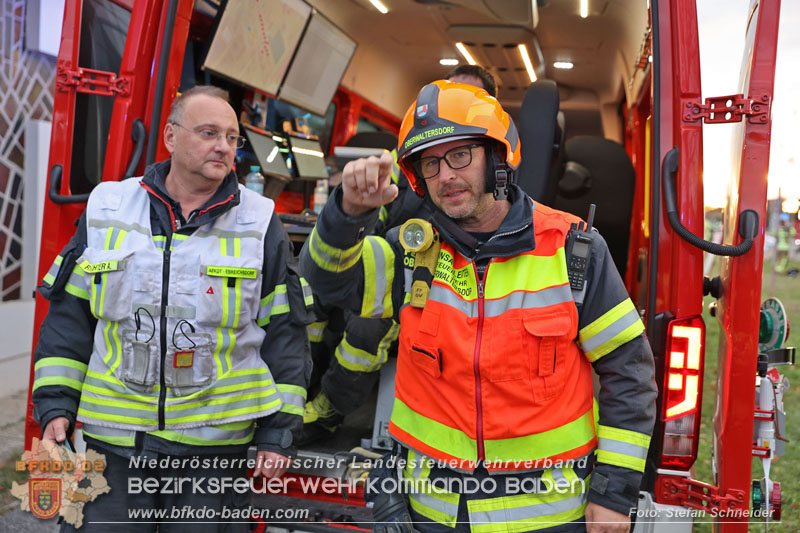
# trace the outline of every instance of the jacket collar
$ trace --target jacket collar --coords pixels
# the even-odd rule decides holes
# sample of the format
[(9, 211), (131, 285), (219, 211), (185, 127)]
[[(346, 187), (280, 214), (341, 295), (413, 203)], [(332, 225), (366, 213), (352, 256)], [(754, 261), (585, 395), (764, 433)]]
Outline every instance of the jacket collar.
[(171, 197), (167, 191), (165, 181), (171, 167), (171, 160), (165, 160), (151, 165), (146, 168), (142, 183), (149, 194), (151, 205), (162, 220), (170, 219), (173, 232), (177, 227), (186, 228), (195, 228), (209, 223), (221, 215), (239, 204), (240, 196), (238, 181), (235, 173), (231, 171), (211, 198), (202, 206), (191, 214), (188, 223), (181, 215), (180, 204)]
[(500, 226), (489, 240), (479, 246), (475, 238), (458, 226), (456, 222), (445, 215), (437, 208), (429, 219), (440, 233), (443, 239), (453, 245), (460, 254), (469, 259), (477, 261), (494, 257), (509, 257), (535, 248), (535, 243), (533, 223), (533, 201), (516, 184), (512, 184), (509, 188), (510, 209)]

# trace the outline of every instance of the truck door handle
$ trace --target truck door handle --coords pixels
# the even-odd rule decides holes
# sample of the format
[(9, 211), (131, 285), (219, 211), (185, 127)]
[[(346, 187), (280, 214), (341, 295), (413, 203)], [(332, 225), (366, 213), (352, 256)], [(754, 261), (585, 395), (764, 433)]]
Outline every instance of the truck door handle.
[(664, 195), (668, 220), (672, 228), (679, 236), (692, 245), (714, 255), (725, 256), (741, 256), (749, 251), (759, 230), (759, 215), (753, 210), (746, 210), (740, 213), (738, 229), (741, 236), (744, 240), (739, 245), (725, 245), (705, 240), (695, 235), (681, 224), (678, 214), (676, 195), (675, 177), (679, 166), (679, 148), (676, 146), (666, 154), (663, 161)]
[(63, 168), (61, 164), (55, 164), (50, 171), (50, 185), (48, 191), (48, 197), (53, 203), (62, 204), (85, 203), (89, 197), (89, 193), (65, 196), (59, 193), (62, 178)]
[(140, 118), (136, 118), (133, 122), (131, 133), (131, 138), (135, 144), (134, 147), (129, 164), (126, 169), (122, 179), (126, 179), (132, 177), (138, 165), (145, 148), (147, 133), (144, 123)]

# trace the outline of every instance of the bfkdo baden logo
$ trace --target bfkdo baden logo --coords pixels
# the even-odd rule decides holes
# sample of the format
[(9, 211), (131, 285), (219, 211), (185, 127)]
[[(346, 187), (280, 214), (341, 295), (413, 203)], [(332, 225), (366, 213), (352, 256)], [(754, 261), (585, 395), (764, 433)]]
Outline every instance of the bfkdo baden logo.
[(20, 460), (16, 462), (16, 471), (29, 471), (30, 477), (26, 483), (20, 484), (16, 482), (12, 483), (11, 493), (20, 500), (20, 509), (31, 512), (35, 516), (41, 519), (48, 519), (59, 515), (76, 528), (80, 528), (83, 523), (83, 508), (86, 502), (95, 500), (99, 496), (111, 491), (103, 475), (106, 464), (105, 456), (89, 449), (86, 454), (76, 454), (51, 442), (33, 439), (31, 450), (24, 452)]
[(61, 506), (61, 479), (29, 479), (28, 484), (30, 499), (30, 509), (33, 514), (39, 518), (43, 519), (47, 519), (51, 518), (57, 514)]

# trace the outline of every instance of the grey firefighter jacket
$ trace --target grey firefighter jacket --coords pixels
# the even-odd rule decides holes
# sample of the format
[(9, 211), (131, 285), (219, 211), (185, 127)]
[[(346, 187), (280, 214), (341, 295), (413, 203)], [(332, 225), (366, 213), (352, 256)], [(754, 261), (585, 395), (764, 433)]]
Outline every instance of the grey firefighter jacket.
[[(258, 321), (266, 336), (260, 348), (260, 356), (269, 368), (284, 402), (280, 410), (262, 418), (241, 421), (221, 427), (208, 426), (164, 431), (140, 431), (118, 432), (126, 438), (114, 438), (111, 430), (101, 435), (84, 435), (88, 443), (127, 457), (142, 449), (173, 455), (186, 455), (202, 453), (234, 453), (245, 450), (252, 441), (259, 449), (290, 455), (294, 453), (294, 440), (302, 426), (302, 410), (311, 363), (305, 326), (312, 318), (308, 313), (312, 302), (309, 287), (298, 273), (290, 242), (277, 216), (273, 213), (264, 240), (264, 260), (261, 269), (261, 305), (269, 304), (277, 293), (285, 294), (288, 305), (272, 306), (270, 315)], [(74, 425), (81, 395), (81, 371), (89, 363), (97, 321), (92, 312), (82, 276), (87, 275), (76, 262), (87, 247), (87, 218), (84, 212), (74, 236), (58, 257), (39, 289), (43, 296), (50, 300), (50, 308), (41, 328), (35, 355), (37, 370), (33, 390), (34, 416), (43, 428), (56, 416), (65, 416)], [(163, 182), (170, 169), (170, 160), (147, 167), (141, 186), (148, 191), (150, 224), (155, 247), (163, 251), (167, 242), (174, 249), (199, 228), (212, 228), (216, 219), (239, 206), (241, 193), (234, 173), (229, 174), (209, 201), (184, 219), (179, 204), (169, 197)], [(46, 372), (52, 357), (74, 362), (66, 364), (77, 371), (79, 375), (56, 377)], [(152, 319), (142, 313), (137, 319), (146, 322)]]

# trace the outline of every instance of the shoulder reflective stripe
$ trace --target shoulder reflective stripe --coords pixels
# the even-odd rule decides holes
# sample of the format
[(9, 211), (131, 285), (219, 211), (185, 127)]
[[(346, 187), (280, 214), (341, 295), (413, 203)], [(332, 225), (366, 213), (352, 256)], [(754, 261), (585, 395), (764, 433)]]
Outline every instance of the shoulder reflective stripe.
[(590, 361), (594, 361), (640, 335), (644, 330), (639, 314), (630, 299), (625, 300), (607, 312), (589, 325), (579, 331), (579, 339), (582, 349)]
[(117, 250), (121, 248), (122, 243), (124, 239), (127, 234), (126, 230), (114, 227), (116, 228), (110, 228), (107, 232), (105, 246), (105, 250)]
[(591, 409), (583, 415), (572, 421), (557, 428), (536, 434), (520, 437), (498, 440), (485, 440), (485, 454), (488, 462), (499, 462), (514, 461), (523, 463), (527, 461), (534, 461), (559, 455), (567, 451), (576, 449), (591, 443), (595, 437), (593, 416)]
[(642, 472), (645, 466), (650, 442), (650, 437), (644, 434), (628, 430), (599, 425), (598, 430), (598, 461), (636, 470)]
[(505, 533), (521, 531), (532, 531), (554, 527), (554, 523), (564, 523), (578, 520), (584, 516), (587, 499), (585, 494), (574, 495), (571, 491), (566, 494), (524, 494), (488, 499), (467, 501), (467, 507), (470, 523), (470, 528), (473, 533)]
[(80, 265), (81, 269), (85, 272), (90, 274), (105, 273), (124, 269), (124, 262), (116, 260), (105, 261), (93, 264), (92, 264), (85, 260)]
[(306, 329), (310, 342), (320, 342), (323, 340), (323, 336), (325, 328), (327, 327), (328, 321), (323, 321), (321, 322), (314, 322), (308, 325)]
[(56, 276), (60, 270), (60, 267), (63, 262), (63, 257), (59, 254), (55, 259), (53, 263), (50, 267), (47, 274), (44, 277), (42, 281), (48, 285), (52, 285), (55, 281)]
[(392, 307), (391, 294), (394, 277), (395, 254), (388, 242), (379, 237), (369, 236), (365, 239), (362, 255), (364, 274), (364, 291), (361, 315), (367, 317), (385, 318), (392, 316)]
[(352, 267), (357, 263), (361, 256), (363, 241), (360, 242), (348, 249), (339, 249), (329, 245), (322, 241), (318, 234), (316, 226), (312, 231), (310, 238), (309, 251), (313, 261), (321, 269), (331, 272), (342, 272)]
[(253, 230), (240, 231), (213, 229), (204, 232), (202, 229), (193, 234), (194, 237), (203, 238), (211, 238), (209, 237), (217, 238), (221, 240), (232, 239), (245, 239), (247, 238), (261, 240), (263, 236), (261, 232)]
[(91, 228), (107, 229), (116, 228), (129, 232), (136, 232), (149, 237), (150, 235), (150, 229), (135, 223), (130, 223), (120, 220), (106, 219), (88, 218), (88, 226)]
[(435, 442), (438, 449), (451, 456), (473, 462), (477, 461), (477, 442), (462, 431), (450, 427), (416, 413), (399, 399), (395, 397), (391, 418), (391, 422), (401, 430), (406, 432), (414, 438), (424, 443)]
[(266, 326), (270, 321), (272, 316), (289, 313), (290, 309), (287, 291), (287, 287), (284, 283), (275, 286), (274, 290), (266, 296), (260, 300), (260, 306), (256, 321), (259, 326)]
[(242, 278), (253, 279), (257, 278), (258, 270), (254, 268), (231, 267), (221, 266), (215, 266), (209, 265), (205, 267), (205, 273), (209, 276)]
[(313, 293), (312, 289), (306, 280), (302, 276), (299, 278), (301, 284), (302, 292), (304, 300), (304, 304), (308, 307), (312, 307), (314, 302), (313, 297)]
[(299, 386), (287, 384), (277, 384), (279, 395), (283, 403), (281, 410), (281, 412), (286, 412), (292, 414), (303, 415), (306, 399), (306, 389)]

